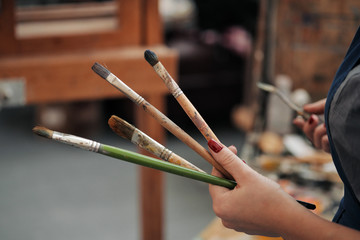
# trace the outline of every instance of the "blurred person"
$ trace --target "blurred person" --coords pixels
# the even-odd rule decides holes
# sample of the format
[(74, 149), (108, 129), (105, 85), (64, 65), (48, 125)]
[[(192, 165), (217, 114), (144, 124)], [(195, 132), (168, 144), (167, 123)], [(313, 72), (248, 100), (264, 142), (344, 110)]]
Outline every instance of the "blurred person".
[(258, 7), (258, 0), (248, 0), (244, 1), (232, 0), (221, 1), (213, 0), (193, 0), (197, 8), (197, 23), (202, 32), (202, 39), (205, 44), (217, 44), (239, 56), (247, 57), (251, 54), (252, 46), (252, 39), (256, 31), (256, 26)]
[[(306, 135), (313, 143), (315, 147), (331, 153), (333, 161), (344, 184), (344, 195), (337, 212), (332, 222), (326, 220), (308, 210), (296, 202), (292, 197), (282, 190), (277, 183), (259, 174), (243, 162), (236, 154), (236, 149), (232, 146), (228, 148), (212, 139), (208, 143), (212, 155), (234, 178), (238, 184), (233, 190), (211, 185), (209, 189), (213, 202), (214, 211), (218, 217), (222, 219), (223, 226), (250, 234), (270, 236), (280, 236), (286, 239), (360, 239), (360, 157), (358, 153), (360, 146), (360, 102), (358, 98), (360, 94), (360, 29), (359, 27), (345, 57), (336, 74), (327, 98), (311, 104), (305, 105), (304, 109), (312, 114), (308, 121), (296, 118), (293, 123), (303, 130)], [(319, 124), (319, 119), (316, 114), (322, 113), (325, 117), (325, 124)], [(216, 176), (223, 176), (214, 168), (212, 173)]]

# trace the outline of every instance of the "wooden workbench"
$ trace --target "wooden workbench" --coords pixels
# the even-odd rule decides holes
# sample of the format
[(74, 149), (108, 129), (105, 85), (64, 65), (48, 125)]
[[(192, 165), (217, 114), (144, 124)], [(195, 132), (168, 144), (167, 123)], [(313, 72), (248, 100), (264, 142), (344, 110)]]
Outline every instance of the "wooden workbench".
[[(128, 85), (161, 111), (165, 113), (165, 97), (168, 93), (167, 89), (148, 63), (144, 59), (144, 51), (149, 48), (155, 51), (171, 75), (177, 76), (177, 53), (163, 45), (162, 34), (162, 25), (160, 19), (157, 0), (117, 0), (112, 3), (115, 7), (113, 12), (117, 24), (114, 29), (94, 33), (90, 32), (43, 36), (38, 36), (19, 34), (20, 25), (25, 21), (34, 21), (33, 17), (40, 16), (37, 9), (27, 12), (15, 7), (14, 1), (2, 1), (0, 13), (0, 79), (24, 79), (25, 89), (25, 104), (31, 105), (113, 98), (121, 98), (125, 96), (90, 70), (95, 61), (104, 65)], [(142, 224), (142, 240), (163, 239), (163, 174), (156, 170), (140, 167), (139, 175), (140, 193), (141, 199), (140, 203)], [(136, 116), (136, 126), (160, 142), (164, 142), (164, 129), (141, 109), (134, 104)], [(52, 12), (50, 15), (41, 15), (46, 21), (46, 17), (60, 17)], [(105, 13), (107, 18), (110, 13)]]

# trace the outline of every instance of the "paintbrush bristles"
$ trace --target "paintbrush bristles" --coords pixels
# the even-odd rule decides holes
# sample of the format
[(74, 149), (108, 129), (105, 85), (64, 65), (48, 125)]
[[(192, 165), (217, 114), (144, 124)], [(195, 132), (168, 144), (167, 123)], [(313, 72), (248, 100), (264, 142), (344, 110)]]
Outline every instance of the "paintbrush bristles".
[(158, 157), (166, 161), (188, 168), (192, 169), (197, 171), (204, 172), (204, 171), (174, 153), (135, 127), (119, 117), (113, 115), (108, 122), (110, 127), (115, 133), (124, 138), (129, 140), (133, 143), (142, 148), (148, 151)]
[[(195, 151), (201, 156), (223, 173), (227, 178), (231, 178), (231, 175), (226, 172), (213, 158), (208, 151), (197, 142), (173, 122), (169, 119), (162, 113), (129, 87), (119, 79), (115, 75), (99, 64), (95, 63), (92, 69), (98, 74), (124, 94), (130, 99), (138, 105), (142, 107), (143, 110), (148, 113), (160, 123), (164, 127), (182, 141)], [(162, 66), (160, 62), (153, 67)]]
[(108, 123), (111, 129), (117, 134), (122, 137), (126, 139), (131, 140), (134, 132), (135, 131), (135, 127), (127, 122), (118, 117), (114, 115), (112, 115), (110, 119), (109, 118)]
[(44, 137), (51, 139), (53, 135), (53, 131), (48, 129), (44, 127), (38, 126), (35, 127), (31, 130), (38, 135)]
[(112, 73), (100, 64), (96, 62), (95, 62), (93, 66), (92, 65), (92, 70), (95, 72), (100, 76), (105, 79), (107, 79), (107, 77)]
[(159, 61), (157, 56), (154, 52), (150, 50), (146, 50), (144, 53), (144, 56), (147, 62), (152, 66), (156, 65)]

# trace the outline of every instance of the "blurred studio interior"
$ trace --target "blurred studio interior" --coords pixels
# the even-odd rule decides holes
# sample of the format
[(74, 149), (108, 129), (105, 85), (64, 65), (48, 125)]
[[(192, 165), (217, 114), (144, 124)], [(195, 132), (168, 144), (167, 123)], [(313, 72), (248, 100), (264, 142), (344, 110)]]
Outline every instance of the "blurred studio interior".
[(240, 157), (256, 170), (276, 181), (290, 194), (298, 199), (316, 204), (316, 213), (331, 220), (343, 194), (343, 187), (329, 154), (315, 149), (306, 138), (292, 123), (297, 114), (276, 94), (263, 91), (257, 86), (258, 82), (272, 84), (298, 106), (325, 98), (336, 71), (343, 58), (360, 21), (360, 2), (353, 0), (273, 0), (24, 0), (0, 0), (0, 239), (54, 240), (137, 239), (148, 240), (273, 239), (257, 236), (252, 236), (226, 229), (213, 212), (207, 183), (137, 165), (39, 137), (32, 132), (33, 126), (41, 126), (149, 156), (153, 155), (114, 133), (108, 125), (109, 118), (113, 115), (119, 116), (188, 161), (210, 174), (212, 166), (182, 141), (162, 126), (146, 111), (92, 70), (94, 62), (100, 63), (207, 149), (207, 142), (144, 56), (147, 48), (153, 52), (223, 144), (236, 146)]

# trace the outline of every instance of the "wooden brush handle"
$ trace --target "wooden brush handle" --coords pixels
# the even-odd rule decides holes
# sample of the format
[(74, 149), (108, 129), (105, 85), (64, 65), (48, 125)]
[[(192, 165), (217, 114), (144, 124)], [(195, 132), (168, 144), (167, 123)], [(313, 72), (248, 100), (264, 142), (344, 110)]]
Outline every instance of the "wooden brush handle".
[(227, 179), (233, 179), (231, 175), (218, 163), (214, 160), (210, 153), (184, 131), (157, 109), (149, 103), (142, 97), (134, 91), (118, 78), (114, 74), (110, 73), (105, 79), (123, 93), (131, 100), (138, 105), (143, 107), (141, 108), (148, 113), (153, 117), (165, 128), (196, 152), (201, 156), (224, 175)]
[[(155, 71), (163, 81), (169, 90), (178, 102), (189, 117), (205, 138), (208, 142), (211, 138), (219, 142), (219, 140), (207, 124), (200, 114), (184, 94), (178, 85), (173, 79), (164, 66), (159, 62), (153, 66)], [(214, 159), (212, 157), (205, 149), (207, 155), (210, 155), (210, 158), (200, 154), (204, 158), (225, 176), (226, 178), (233, 179), (231, 175)]]
[(131, 141), (132, 142), (138, 146), (152, 153), (156, 156), (164, 160), (172, 163), (178, 165), (197, 171), (205, 173), (204, 171), (194, 165), (183, 158), (174, 153), (170, 150), (165, 147), (138, 129), (135, 128), (134, 132), (132, 136)]
[(211, 138), (212, 139), (219, 141), (219, 140), (207, 124), (200, 114), (189, 100), (182, 91), (178, 85), (173, 79), (162, 64), (159, 62), (154, 65), (154, 69), (163, 81), (169, 90), (181, 106), (188, 116), (199, 130), (208, 142)]
[(176, 98), (176, 99), (189, 117), (205, 138), (208, 142), (211, 138), (217, 141), (219, 141), (219, 140), (207, 124), (200, 114), (184, 94), (180, 95)]
[(154, 118), (165, 128), (179, 139), (188, 146), (196, 152), (213, 166), (222, 173), (225, 177), (229, 179), (233, 179), (231, 175), (212, 157), (210, 153), (182, 129), (173, 122), (157, 109), (145, 100), (143, 100), (140, 104), (144, 110), (148, 113)]
[(182, 166), (186, 168), (193, 169), (193, 170), (205, 173), (204, 171), (195, 166), (191, 163), (186, 160), (178, 155), (172, 152), (167, 160), (167, 161), (177, 165)]

